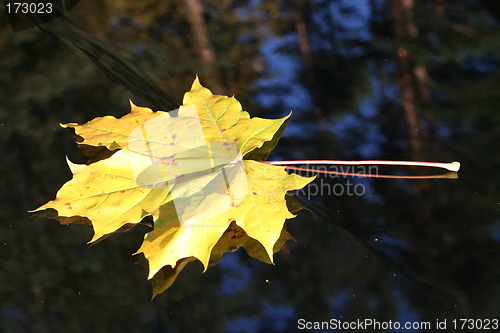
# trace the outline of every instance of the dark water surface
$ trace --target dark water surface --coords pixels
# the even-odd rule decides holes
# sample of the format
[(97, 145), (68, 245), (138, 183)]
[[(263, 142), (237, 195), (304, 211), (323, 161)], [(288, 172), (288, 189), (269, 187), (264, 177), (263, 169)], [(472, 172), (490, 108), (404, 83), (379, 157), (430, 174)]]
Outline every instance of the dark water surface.
[[(90, 227), (78, 225), (65, 226), (25, 213), (53, 198), (58, 188), (72, 176), (63, 160), (67, 154), (74, 163), (86, 161), (73, 144), (71, 134), (58, 128), (58, 122), (81, 122), (109, 114), (120, 116), (128, 112), (128, 97), (154, 109), (175, 109), (200, 66), (185, 57), (186, 69), (167, 54), (156, 59), (155, 35), (163, 23), (173, 39), (182, 37), (182, 24), (155, 21), (135, 35), (128, 30), (131, 22), (115, 13), (111, 30), (86, 32), (65, 17), (28, 31), (11, 34), (3, 20), (6, 42), (0, 46), (1, 73), (0, 142), (2, 148), (0, 222), (0, 331), (5, 332), (287, 332), (300, 330), (345, 332), (399, 331), (415, 332), (426, 331), (459, 331), (464, 328), (498, 327), (500, 316), (500, 191), (500, 117), (498, 111), (499, 58), (498, 25), (489, 7), (479, 2), (458, 1), (449, 14), (450, 37), (423, 19), (433, 11), (425, 6), (415, 9), (420, 36), (394, 38), (382, 8), (363, 0), (350, 5), (344, 1), (320, 1), (307, 12), (316, 20), (310, 33), (313, 52), (313, 80), (299, 51), (295, 33), (269, 34), (262, 42), (249, 45), (257, 49), (266, 73), (246, 74), (232, 57), (221, 61), (222, 80), (238, 98), (241, 84), (243, 106), (253, 115), (277, 118), (293, 110), (292, 121), (270, 159), (316, 159), (320, 158), (461, 161), (458, 179), (380, 179), (322, 175), (297, 195), (306, 209), (286, 223), (294, 238), (275, 257), (275, 266), (250, 259), (243, 250), (226, 255), (218, 265), (203, 273), (200, 263), (191, 263), (169, 290), (152, 301), (145, 271), (133, 256), (148, 229), (143, 225), (89, 247)], [(360, 168), (335, 170), (376, 174), (435, 174), (435, 170), (405, 167)], [(415, 95), (411, 101), (419, 118), (418, 136), (414, 135), (401, 92), (410, 89)], [(215, 4), (207, 3), (207, 25), (222, 36), (213, 20), (224, 17)], [(411, 53), (412, 81), (405, 85), (401, 48)], [(250, 20), (253, 3), (245, 3), (238, 14), (241, 20)], [(249, 88), (227, 73), (235, 73), (251, 83)], [(319, 23), (330, 24), (338, 30), (324, 32)], [(481, 32), (460, 34), (469, 25)], [(256, 36), (238, 35), (241, 44)], [(310, 111), (321, 106), (320, 118)], [(250, 62), (243, 51), (237, 58)]]

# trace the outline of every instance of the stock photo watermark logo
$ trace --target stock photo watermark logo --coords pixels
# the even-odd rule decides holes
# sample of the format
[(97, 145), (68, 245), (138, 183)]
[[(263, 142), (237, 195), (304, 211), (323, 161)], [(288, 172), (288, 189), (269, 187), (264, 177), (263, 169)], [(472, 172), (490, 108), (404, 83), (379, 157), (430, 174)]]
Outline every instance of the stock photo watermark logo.
[(176, 117), (172, 116), (177, 110), (162, 114), (133, 129), (129, 136), (127, 148), (130, 152), (130, 166), (136, 183), (139, 187), (153, 191), (168, 188), (171, 201), (175, 208), (180, 226), (185, 227), (207, 227), (207, 221), (219, 214), (237, 206), (243, 201), (248, 194), (248, 181), (242, 156), (239, 148), (236, 143), (226, 142), (208, 142), (206, 138), (209, 133), (204, 130), (195, 105), (181, 106)]
[(44, 23), (51, 21), (56, 18), (64, 15), (78, 4), (79, 0), (28, 0), (24, 1), (16, 0), (4, 0), (4, 7), (8, 17), (12, 31), (14, 33), (37, 26)]
[(316, 196), (362, 196), (366, 194), (366, 184), (354, 181), (357, 179), (366, 179), (366, 177), (376, 177), (380, 174), (378, 166), (372, 165), (334, 165), (324, 166), (310, 166), (306, 172), (301, 172), (300, 175), (306, 177), (319, 174), (324, 175), (315, 182), (310, 183), (307, 187), (297, 190), (297, 193), (309, 199)]
[[(162, 113), (132, 129), (129, 135), (127, 147), (131, 172), (138, 187), (149, 191), (168, 190), (168, 203), (174, 207), (180, 227), (190, 227), (215, 228), (221, 225), (211, 225), (209, 221), (218, 215), (233, 208), (238, 207), (249, 194), (249, 180), (240, 148), (236, 143), (225, 140), (218, 127), (210, 126), (209, 121), (201, 119), (195, 105), (188, 105), (167, 113)], [(307, 171), (307, 175), (300, 173), (301, 176), (311, 176), (320, 173), (328, 175), (295, 192), (309, 198), (316, 196), (363, 196), (366, 192), (365, 184), (353, 182), (353, 178), (369, 175), (378, 175), (378, 168), (374, 166), (314, 166)], [(220, 142), (206, 139), (220, 136)], [(348, 179), (341, 183), (333, 180)]]

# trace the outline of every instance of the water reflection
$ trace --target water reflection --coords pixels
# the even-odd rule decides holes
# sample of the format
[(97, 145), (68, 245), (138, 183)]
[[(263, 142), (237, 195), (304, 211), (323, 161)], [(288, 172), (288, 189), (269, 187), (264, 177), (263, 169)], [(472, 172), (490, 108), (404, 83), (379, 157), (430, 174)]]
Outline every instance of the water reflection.
[[(0, 330), (10, 332), (62, 330), (75, 332), (129, 330), (156, 332), (208, 331), (247, 332), (285, 332), (297, 330), (299, 318), (311, 321), (374, 319), (381, 321), (431, 321), (464, 318), (493, 318), (498, 315), (500, 223), (498, 197), (500, 116), (496, 110), (498, 77), (498, 25), (481, 1), (456, 1), (441, 9), (438, 4), (416, 5), (409, 27), (417, 26), (419, 35), (397, 35), (398, 9), (393, 1), (381, 5), (366, 1), (311, 1), (305, 13), (319, 21), (308, 22), (314, 74), (319, 99), (309, 97), (309, 84), (294, 27), (273, 16), (285, 32), (269, 25), (263, 35), (247, 38), (249, 44), (233, 42), (241, 27), (234, 23), (225, 35), (214, 22), (227, 25), (226, 18), (262, 28), (273, 8), (261, 7), (255, 16), (238, 16), (234, 7), (224, 9), (224, 16), (210, 3), (205, 14), (221, 36), (213, 45), (225, 57), (220, 68), (228, 87), (249, 104), (248, 111), (280, 117), (293, 109), (293, 119), (271, 159), (304, 159), (325, 156), (348, 159), (419, 159), (463, 162), (459, 180), (401, 180), (341, 178), (333, 181), (357, 181), (366, 187), (363, 196), (313, 195), (303, 201), (314, 213), (303, 212), (288, 225), (297, 242), (288, 242), (272, 265), (256, 262), (241, 251), (226, 255), (220, 263), (202, 275), (199, 263), (189, 266), (167, 293), (150, 302), (145, 272), (130, 255), (137, 250), (147, 227), (112, 237), (90, 248), (85, 245), (91, 234), (85, 226), (64, 227), (47, 221), (29, 220), (21, 214), (47, 200), (70, 175), (64, 168), (63, 154), (76, 154), (67, 133), (56, 131), (58, 122), (86, 120), (113, 112), (124, 95), (111, 93), (118, 82), (155, 109), (175, 109), (180, 103), (156, 85), (137, 67), (66, 20), (57, 20), (43, 28), (93, 65), (80, 73), (75, 69), (83, 65), (52, 39), (33, 31), (11, 36), (0, 46), (6, 74), (1, 74), (2, 94), (0, 141), (4, 154), (0, 219), (0, 259), (4, 268), (0, 274)], [(117, 30), (102, 22), (86, 22), (92, 15), (120, 15), (104, 7), (84, 7), (75, 15), (91, 30), (97, 23), (112, 44), (144, 45), (142, 66), (163, 76), (166, 87), (183, 92), (181, 75), (192, 81), (196, 64), (180, 46), (192, 37), (185, 35), (187, 21), (160, 7), (147, 27), (132, 23)], [(316, 127), (322, 121), (334, 139), (327, 145)], [(408, 62), (400, 63), (396, 54), (401, 47), (412, 55)], [(325, 116), (319, 120), (311, 111), (319, 100)], [(261, 58), (267, 67), (260, 72), (249, 55)], [(162, 44), (177, 44), (176, 53), (162, 53)], [(284, 17), (293, 18), (289, 5), (283, 3), (279, 12)], [(253, 70), (249, 73), (240, 71), (242, 60)], [(419, 128), (410, 127), (412, 117), (417, 116)], [(406, 99), (401, 91), (412, 91), (413, 99)], [(239, 6), (249, 8), (257, 4), (243, 1)], [(103, 71), (111, 81), (104, 81), (96, 69)], [(395, 173), (419, 172), (411, 169), (397, 169)], [(416, 128), (418, 145), (410, 144)], [(224, 52), (230, 48), (238, 57)]]

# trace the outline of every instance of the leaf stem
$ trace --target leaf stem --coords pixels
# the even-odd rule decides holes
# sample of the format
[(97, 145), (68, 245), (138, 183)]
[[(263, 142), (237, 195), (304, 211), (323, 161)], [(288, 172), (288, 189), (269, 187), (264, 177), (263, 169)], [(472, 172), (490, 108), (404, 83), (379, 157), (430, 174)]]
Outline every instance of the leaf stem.
[(372, 178), (379, 178), (402, 179), (444, 179), (442, 178), (450, 179), (454, 179), (458, 178), (456, 172), (449, 172), (444, 174), (434, 175), (395, 175), (375, 174), (353, 173), (349, 172), (333, 171), (305, 168), (290, 166), (286, 166), (287, 169), (297, 171), (313, 172), (317, 173), (326, 174), (331, 174), (345, 176), (361, 177)]
[[(460, 162), (444, 163), (430, 162), (408, 161), (390, 161), (376, 160), (354, 161), (326, 160), (289, 160), (287, 161), (263, 161), (263, 163), (274, 165), (279, 165), (284, 166), (290, 170), (310, 172), (348, 176), (378, 178), (409, 179), (423, 179), (446, 178), (458, 178), (456, 173), (460, 168)], [(293, 166), (295, 165), (305, 165), (303, 164), (328, 165), (383, 165), (406, 166), (416, 166), (440, 168), (448, 170), (449, 172), (445, 174), (435, 175), (394, 175), (372, 174), (357, 173), (316, 169), (300, 167)]]
[(275, 165), (282, 165), (286, 166), (297, 165), (311, 164), (322, 165), (384, 165), (407, 166), (416, 166), (429, 167), (440, 168), (445, 169), (452, 172), (458, 172), (460, 168), (460, 163), (455, 161), (450, 163), (427, 162), (411, 161), (392, 161), (376, 160), (354, 161), (326, 160), (288, 160), (286, 161), (263, 161), (263, 163)]

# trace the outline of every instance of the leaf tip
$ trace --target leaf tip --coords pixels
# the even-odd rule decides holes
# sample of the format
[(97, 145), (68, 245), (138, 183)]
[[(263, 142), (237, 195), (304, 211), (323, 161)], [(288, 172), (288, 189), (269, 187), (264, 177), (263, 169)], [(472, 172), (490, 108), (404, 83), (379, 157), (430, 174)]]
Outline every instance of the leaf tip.
[(130, 105), (131, 109), (130, 113), (132, 114), (137, 113), (142, 113), (146, 115), (153, 113), (153, 110), (147, 107), (143, 107), (135, 105), (132, 101), (133, 100), (129, 100)]
[(76, 164), (70, 161), (68, 157), (66, 155), (66, 160), (71, 172), (72, 172), (73, 175), (79, 172), (85, 168), (87, 166), (84, 164)]
[(133, 103), (133, 101), (129, 99), (129, 103), (131, 108), (131, 112), (132, 111), (136, 108), (138, 107)]
[(201, 85), (199, 78), (197, 74), (194, 80), (192, 85), (191, 90), (197, 90), (201, 88), (205, 88)]
[(269, 247), (268, 246), (264, 246), (266, 253), (269, 259), (269, 263), (272, 265), (275, 265), (274, 260), (274, 243), (273, 246)]
[(109, 234), (105, 234), (98, 232), (96, 232), (95, 227), (93, 224), (94, 230), (94, 234), (91, 240), (87, 242), (88, 245), (92, 245), (97, 243), (103, 240), (109, 236)]

